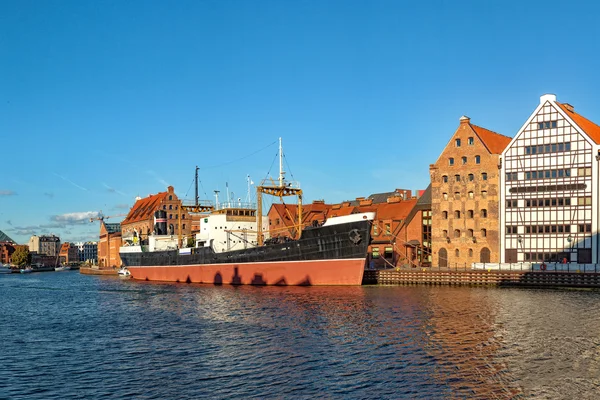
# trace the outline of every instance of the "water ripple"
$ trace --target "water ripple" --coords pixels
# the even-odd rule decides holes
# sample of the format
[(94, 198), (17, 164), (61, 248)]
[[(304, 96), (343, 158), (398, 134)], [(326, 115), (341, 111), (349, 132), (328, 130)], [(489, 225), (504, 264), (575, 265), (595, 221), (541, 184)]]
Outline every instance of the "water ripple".
[(81, 275), (71, 272), (0, 276), (0, 360), (0, 398), (21, 399), (85, 399), (310, 398), (519, 399), (596, 398), (600, 390), (600, 311), (596, 306), (600, 292), (436, 287), (220, 287), (197, 285), (170, 285)]

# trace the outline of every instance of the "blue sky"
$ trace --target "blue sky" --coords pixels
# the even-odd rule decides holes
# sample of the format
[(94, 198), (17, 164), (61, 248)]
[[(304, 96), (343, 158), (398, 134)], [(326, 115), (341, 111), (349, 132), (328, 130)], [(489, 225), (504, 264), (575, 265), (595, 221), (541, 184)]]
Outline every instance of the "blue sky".
[(180, 196), (192, 201), (194, 168), (200, 166), (200, 198), (213, 199), (213, 190), (226, 191), (226, 181), (235, 197), (246, 198), (246, 175), (256, 182), (277, 172), (277, 138), (282, 136), (289, 177), (300, 182), (307, 202), (320, 198), (332, 203), (398, 188), (423, 189), (429, 184), (428, 166), (437, 158), (458, 125), (460, 115), (468, 115), (473, 123), (512, 137), (537, 105), (541, 94), (553, 93), (590, 119), (600, 123), (598, 94), (600, 62), (597, 2), (533, 1), (168, 1), (0, 1), (0, 6), (0, 125), (3, 173), (0, 183), (0, 229), (19, 242), (26, 242), (31, 234), (56, 233), (64, 241), (97, 240), (98, 224), (87, 219), (100, 211), (109, 216), (127, 212), (136, 197), (164, 191), (170, 183)]

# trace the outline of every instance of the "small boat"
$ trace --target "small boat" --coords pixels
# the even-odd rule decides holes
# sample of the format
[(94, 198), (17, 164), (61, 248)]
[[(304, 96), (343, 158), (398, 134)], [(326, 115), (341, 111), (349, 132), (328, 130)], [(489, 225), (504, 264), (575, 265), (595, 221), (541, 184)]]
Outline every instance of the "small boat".
[(131, 275), (130, 271), (127, 268), (123, 267), (119, 269), (118, 274), (121, 277), (130, 277)]
[(61, 266), (63, 265), (56, 267), (53, 269), (58, 272), (59, 271), (63, 271), (70, 270), (70, 267), (68, 266)]
[(31, 267), (28, 267), (20, 269), (20, 273), (24, 274), (25, 273), (29, 273), (33, 272), (33, 269)]

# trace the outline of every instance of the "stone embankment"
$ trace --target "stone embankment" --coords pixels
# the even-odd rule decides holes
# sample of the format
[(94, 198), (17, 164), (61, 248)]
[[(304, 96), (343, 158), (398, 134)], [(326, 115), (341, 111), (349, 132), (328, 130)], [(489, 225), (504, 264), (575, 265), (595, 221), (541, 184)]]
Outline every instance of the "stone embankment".
[(370, 285), (414, 285), (418, 284), (431, 285), (483, 286), (516, 287), (560, 287), (583, 288), (600, 288), (600, 273), (576, 271), (549, 271), (495, 270), (462, 270), (417, 268), (411, 269), (400, 269), (374, 270), (366, 270), (363, 279), (363, 284)]

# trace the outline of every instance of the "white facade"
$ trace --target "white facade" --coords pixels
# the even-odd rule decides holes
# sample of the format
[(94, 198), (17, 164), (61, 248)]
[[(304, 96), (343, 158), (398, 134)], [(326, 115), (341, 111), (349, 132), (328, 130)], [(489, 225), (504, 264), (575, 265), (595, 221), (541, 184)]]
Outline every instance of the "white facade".
[[(215, 252), (239, 250), (257, 246), (257, 233), (256, 235), (257, 224), (256, 217), (238, 216), (231, 215), (224, 213), (215, 213), (200, 219), (200, 230), (196, 237), (196, 247), (205, 247), (212, 246)], [(268, 216), (263, 216), (262, 219), (263, 234), (265, 239), (269, 237), (268, 226)]]
[(558, 103), (554, 95), (543, 95), (538, 106), (502, 154), (500, 210), (501, 262), (554, 262), (598, 263), (598, 232), (599, 173), (600, 147), (576, 121), (585, 122), (585, 129), (596, 131), (597, 126), (574, 112), (570, 105)]

